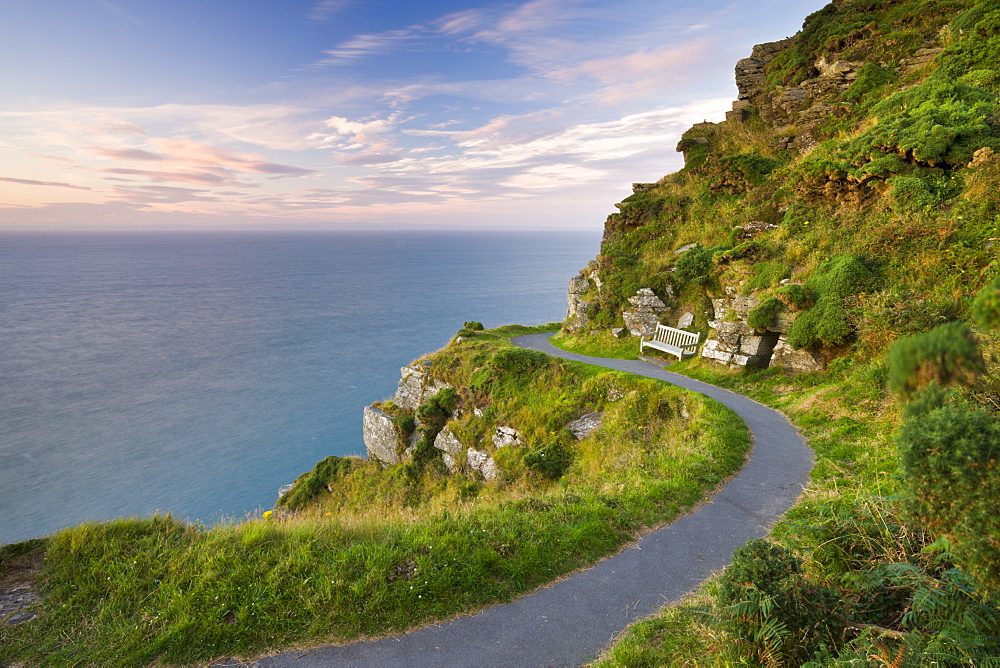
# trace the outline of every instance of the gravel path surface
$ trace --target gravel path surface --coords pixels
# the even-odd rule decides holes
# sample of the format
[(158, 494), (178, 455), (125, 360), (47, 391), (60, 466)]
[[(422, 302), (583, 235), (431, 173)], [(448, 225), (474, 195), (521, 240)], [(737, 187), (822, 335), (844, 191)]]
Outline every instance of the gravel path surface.
[(580, 361), (661, 380), (705, 394), (733, 409), (749, 426), (754, 436), (754, 448), (746, 465), (733, 480), (694, 513), (649, 534), (630, 547), (591, 568), (513, 602), (488, 608), (473, 616), (462, 617), (397, 637), (272, 656), (253, 664), (262, 667), (315, 667), (322, 666), (393, 667), (578, 666), (594, 659), (627, 626), (688, 593), (713, 572), (727, 566), (733, 550), (752, 538), (764, 537), (775, 520), (793, 504), (805, 485), (814, 458), (802, 439), (782, 414), (735, 393), (663, 370), (656, 365), (642, 361), (594, 358), (562, 351), (549, 344), (549, 334), (534, 334), (514, 338), (514, 344), (566, 359)]

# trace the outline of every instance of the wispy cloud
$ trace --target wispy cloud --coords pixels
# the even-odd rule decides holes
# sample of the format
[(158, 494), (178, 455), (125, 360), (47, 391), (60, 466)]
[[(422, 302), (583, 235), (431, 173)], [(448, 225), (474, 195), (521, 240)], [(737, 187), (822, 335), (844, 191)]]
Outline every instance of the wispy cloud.
[(82, 186), (59, 182), (42, 181), (29, 179), (25, 179), (10, 177), (0, 177), (0, 181), (24, 185), (40, 186), (57, 187), (78, 190), (91, 190), (90, 188)]
[(376, 34), (359, 35), (324, 52), (323, 58), (313, 63), (311, 67), (338, 66), (351, 64), (363, 58), (386, 55), (400, 49), (406, 44), (425, 36), (426, 32), (425, 28), (420, 26), (413, 27)]
[(350, 4), (350, 0), (319, 0), (308, 9), (307, 17), (314, 21), (327, 21), (335, 14), (342, 10)]

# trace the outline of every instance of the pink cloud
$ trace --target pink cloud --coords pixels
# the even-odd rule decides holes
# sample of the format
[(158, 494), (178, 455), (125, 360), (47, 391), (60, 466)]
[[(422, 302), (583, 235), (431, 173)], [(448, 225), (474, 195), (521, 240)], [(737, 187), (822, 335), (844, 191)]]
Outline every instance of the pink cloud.
[(165, 155), (151, 152), (140, 149), (107, 149), (97, 148), (93, 152), (102, 157), (114, 160), (139, 161), (162, 161), (168, 159)]
[(26, 185), (57, 187), (79, 190), (91, 190), (91, 188), (67, 183), (15, 178), (11, 177), (0, 177), (0, 181)]
[(170, 181), (197, 184), (198, 185), (215, 186), (233, 183), (233, 177), (205, 172), (178, 172), (145, 170), (121, 168), (109, 168), (98, 170), (103, 173), (122, 175), (142, 176), (156, 182)]

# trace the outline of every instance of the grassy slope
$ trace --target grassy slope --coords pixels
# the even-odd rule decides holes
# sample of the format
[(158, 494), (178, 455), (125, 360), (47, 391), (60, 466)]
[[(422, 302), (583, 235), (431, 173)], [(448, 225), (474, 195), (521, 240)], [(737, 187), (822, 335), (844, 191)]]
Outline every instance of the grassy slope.
[[(1000, 598), (955, 567), (947, 542), (923, 534), (906, 516), (895, 438), (902, 411), (886, 390), (885, 350), (892, 341), (955, 319), (968, 319), (970, 300), (1000, 269), (996, 245), (1000, 232), (996, 190), (1000, 183), (1000, 2), (884, 1), (846, 0), (813, 15), (790, 48), (767, 67), (770, 86), (792, 85), (816, 74), (808, 69), (820, 58), (869, 62), (851, 89), (832, 101), (847, 113), (829, 116), (816, 148), (802, 155), (775, 150), (772, 138), (781, 131), (755, 117), (745, 123), (695, 127), (685, 135), (709, 138), (689, 152), (687, 168), (662, 180), (654, 190), (631, 197), (608, 224), (609, 233), (598, 260), (603, 291), (589, 295), (598, 305), (596, 328), (618, 326), (627, 299), (638, 287), (674, 288), (678, 309), (703, 313), (727, 289), (763, 300), (776, 295), (787, 313), (820, 323), (808, 341), (830, 361), (828, 372), (789, 377), (778, 368), (759, 373), (731, 371), (696, 360), (671, 369), (730, 387), (786, 412), (818, 454), (809, 491), (772, 533), (772, 538), (796, 551), (811, 582), (836, 591), (841, 632), (806, 650), (820, 666), (841, 662), (868, 665), (988, 665), (1000, 655)], [(697, 596), (632, 629), (598, 665), (711, 665), (748, 662), (783, 665), (781, 652), (758, 649), (768, 643), (737, 641), (722, 621), (746, 613), (720, 609), (715, 597), (719, 585), (710, 581)], [(906, 69), (905, 58), (926, 45), (945, 47), (935, 62), (921, 69)], [(563, 341), (566, 348), (594, 353), (610, 338), (604, 331)], [(732, 229), (755, 221), (774, 226), (747, 245)], [(779, 287), (784, 277), (812, 289), (811, 299), (799, 304)], [(847, 267), (847, 256), (867, 271), (830, 280), (831, 258)], [(969, 396), (996, 411), (996, 386), (979, 388)], [(700, 245), (679, 259), (672, 252), (687, 242)], [(757, 628), (766, 640), (768, 615), (759, 612)]]
[[(437, 372), (459, 387), (461, 415), (448, 426), (466, 439), (491, 434), (497, 423), (516, 427), (525, 443), (495, 453), (502, 474), (492, 483), (471, 475), (446, 476), (434, 451), (409, 464), (382, 469), (377, 463), (346, 459), (344, 466), (318, 468), (333, 474), (298, 512), (206, 529), (159, 517), (86, 524), (62, 531), (47, 540), (40, 584), (45, 596), (39, 619), (0, 632), (0, 662), (17, 660), (33, 664), (125, 665), (198, 662), (229, 655), (249, 656), (272, 649), (349, 640), (397, 632), (492, 603), (505, 601), (613, 553), (639, 533), (671, 519), (740, 466), (750, 441), (743, 423), (722, 405), (665, 384), (584, 365), (559, 362), (512, 347), (507, 339), (530, 329), (511, 327), (498, 331), (463, 331), (463, 340), (429, 356)], [(578, 443), (565, 428), (566, 420), (595, 409), (604, 411), (603, 428)], [(566, 456), (556, 472), (541, 464), (540, 454)]]

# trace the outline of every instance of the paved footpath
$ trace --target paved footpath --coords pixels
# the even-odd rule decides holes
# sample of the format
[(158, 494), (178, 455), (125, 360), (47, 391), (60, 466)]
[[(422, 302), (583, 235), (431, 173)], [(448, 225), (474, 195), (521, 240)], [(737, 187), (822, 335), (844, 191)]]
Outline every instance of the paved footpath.
[(733, 550), (753, 538), (765, 536), (774, 521), (793, 504), (806, 482), (813, 455), (791, 424), (781, 414), (738, 394), (666, 371), (649, 362), (588, 357), (562, 351), (549, 344), (549, 334), (533, 334), (514, 338), (514, 344), (560, 357), (663, 380), (704, 394), (730, 407), (747, 423), (754, 435), (754, 448), (746, 465), (729, 484), (695, 512), (646, 535), (635, 544), (591, 568), (508, 604), (492, 606), (472, 616), (462, 617), (401, 636), (309, 651), (289, 652), (257, 661), (257, 667), (316, 667), (320, 666), (393, 667), (579, 666), (594, 659), (628, 624), (654, 613), (662, 606), (683, 597), (713, 572), (728, 565)]

